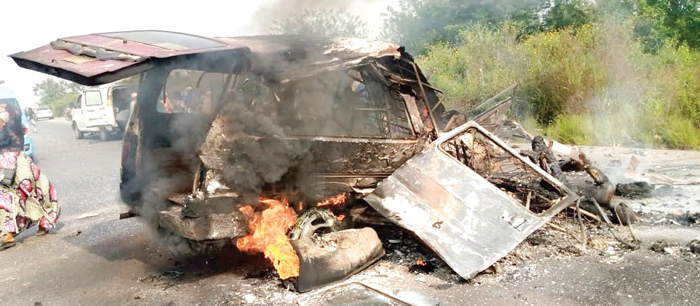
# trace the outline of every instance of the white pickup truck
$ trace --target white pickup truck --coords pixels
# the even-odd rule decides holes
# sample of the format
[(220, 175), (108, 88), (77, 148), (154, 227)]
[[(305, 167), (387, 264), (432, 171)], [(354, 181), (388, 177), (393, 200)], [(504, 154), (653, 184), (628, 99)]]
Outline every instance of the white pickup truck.
[(72, 128), (77, 139), (81, 139), (88, 133), (98, 133), (101, 140), (105, 141), (109, 140), (112, 135), (122, 134), (127, 120), (131, 111), (131, 101), (136, 99), (136, 94), (137, 88), (135, 84), (121, 85), (108, 84), (100, 86), (87, 88), (81, 92), (75, 103), (71, 112), (72, 120)]

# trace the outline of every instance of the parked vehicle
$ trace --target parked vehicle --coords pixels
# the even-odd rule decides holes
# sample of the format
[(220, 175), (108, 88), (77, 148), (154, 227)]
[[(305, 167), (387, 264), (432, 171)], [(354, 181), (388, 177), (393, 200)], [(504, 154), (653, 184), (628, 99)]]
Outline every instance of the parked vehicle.
[(72, 122), (72, 128), (77, 139), (82, 139), (86, 133), (97, 133), (102, 141), (107, 141), (111, 136), (123, 134), (125, 123), (117, 120), (120, 113), (126, 113), (126, 119), (128, 117), (131, 99), (131, 95), (137, 91), (135, 85), (120, 85), (108, 84), (102, 86), (87, 88), (83, 90), (73, 105), (71, 112), (70, 119)]
[(5, 85), (0, 85), (0, 100), (7, 103), (8, 102), (13, 103), (17, 109), (18, 109), (23, 113), (21, 114), (22, 120), (22, 128), (24, 136), (24, 147), (25, 155), (35, 159), (35, 154), (33, 140), (31, 134), (31, 130), (32, 128), (24, 110), (20, 105), (17, 99), (13, 90)]
[(35, 115), (37, 120), (48, 119), (54, 119), (54, 115), (52, 110), (48, 107), (44, 106), (43, 107), (39, 107), (34, 110)]

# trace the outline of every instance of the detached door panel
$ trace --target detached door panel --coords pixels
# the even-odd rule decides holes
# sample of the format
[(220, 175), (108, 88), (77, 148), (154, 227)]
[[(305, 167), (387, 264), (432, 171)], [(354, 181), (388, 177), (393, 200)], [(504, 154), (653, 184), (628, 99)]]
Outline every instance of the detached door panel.
[[(468, 279), (490, 266), (509, 252), (550, 218), (574, 201), (576, 196), (559, 182), (519, 155), (475, 123), (470, 122), (441, 137), (379, 184), (375, 191), (364, 199), (386, 218), (412, 232), (438, 254), (461, 276)], [(523, 174), (532, 175), (533, 181), (550, 185), (555, 197), (544, 202), (550, 206), (541, 211), (532, 211), (512, 193), (505, 193), (503, 188), (493, 183), (494, 178), (503, 168), (507, 171), (524, 170)], [(461, 151), (460, 155), (453, 154), (455, 148)], [(488, 150), (488, 159), (483, 153), (483, 149)], [(517, 164), (517, 167), (508, 168), (509, 164)]]

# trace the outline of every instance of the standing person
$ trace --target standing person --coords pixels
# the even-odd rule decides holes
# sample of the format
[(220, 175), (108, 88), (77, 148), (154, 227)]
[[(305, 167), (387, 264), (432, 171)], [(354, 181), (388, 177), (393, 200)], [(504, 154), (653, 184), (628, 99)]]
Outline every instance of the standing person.
[(26, 114), (28, 118), (29, 122), (32, 127), (33, 132), (37, 133), (35, 132), (37, 132), (36, 124), (37, 126), (36, 120), (36, 116), (34, 111), (33, 108), (29, 107), (27, 108), (26, 109)]
[(68, 106), (64, 111), (64, 116), (67, 121), (71, 121), (72, 119), (72, 107)]
[(168, 105), (170, 105), (169, 110), (170, 108), (170, 112), (175, 113), (182, 113), (186, 112), (186, 106), (184, 102), (183, 95), (179, 92), (175, 92), (172, 97), (172, 100), (169, 101)]
[(137, 98), (138, 94), (136, 92), (132, 92), (131, 96), (131, 100), (129, 108), (131, 114), (132, 113), (133, 113), (135, 107), (137, 102)]
[(193, 89), (191, 86), (187, 86), (183, 92), (182, 93), (182, 104), (183, 112), (190, 113), (192, 112), (194, 108), (195, 100)]
[(212, 100), (212, 89), (207, 89), (204, 93), (202, 97), (201, 109), (201, 113), (211, 116), (214, 112), (214, 104)]
[(55, 188), (32, 160), (24, 155), (23, 144), (23, 136), (20, 109), (16, 109), (10, 104), (0, 103), (0, 251), (15, 245), (15, 236), (34, 225), (38, 224), (39, 228), (37, 235), (43, 235), (53, 228), (60, 214), (60, 207), (58, 203)]

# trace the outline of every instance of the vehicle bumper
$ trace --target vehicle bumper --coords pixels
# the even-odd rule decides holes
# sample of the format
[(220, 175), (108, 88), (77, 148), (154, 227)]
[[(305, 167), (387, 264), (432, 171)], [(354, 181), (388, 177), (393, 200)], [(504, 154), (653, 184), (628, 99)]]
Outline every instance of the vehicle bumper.
[(100, 128), (99, 126), (95, 127), (87, 127), (83, 129), (80, 129), (81, 132), (99, 132)]
[(93, 125), (89, 127), (82, 131), (87, 132), (99, 132), (103, 127), (108, 133), (115, 132), (121, 132), (122, 130), (116, 124), (114, 125), (106, 124), (108, 125)]

